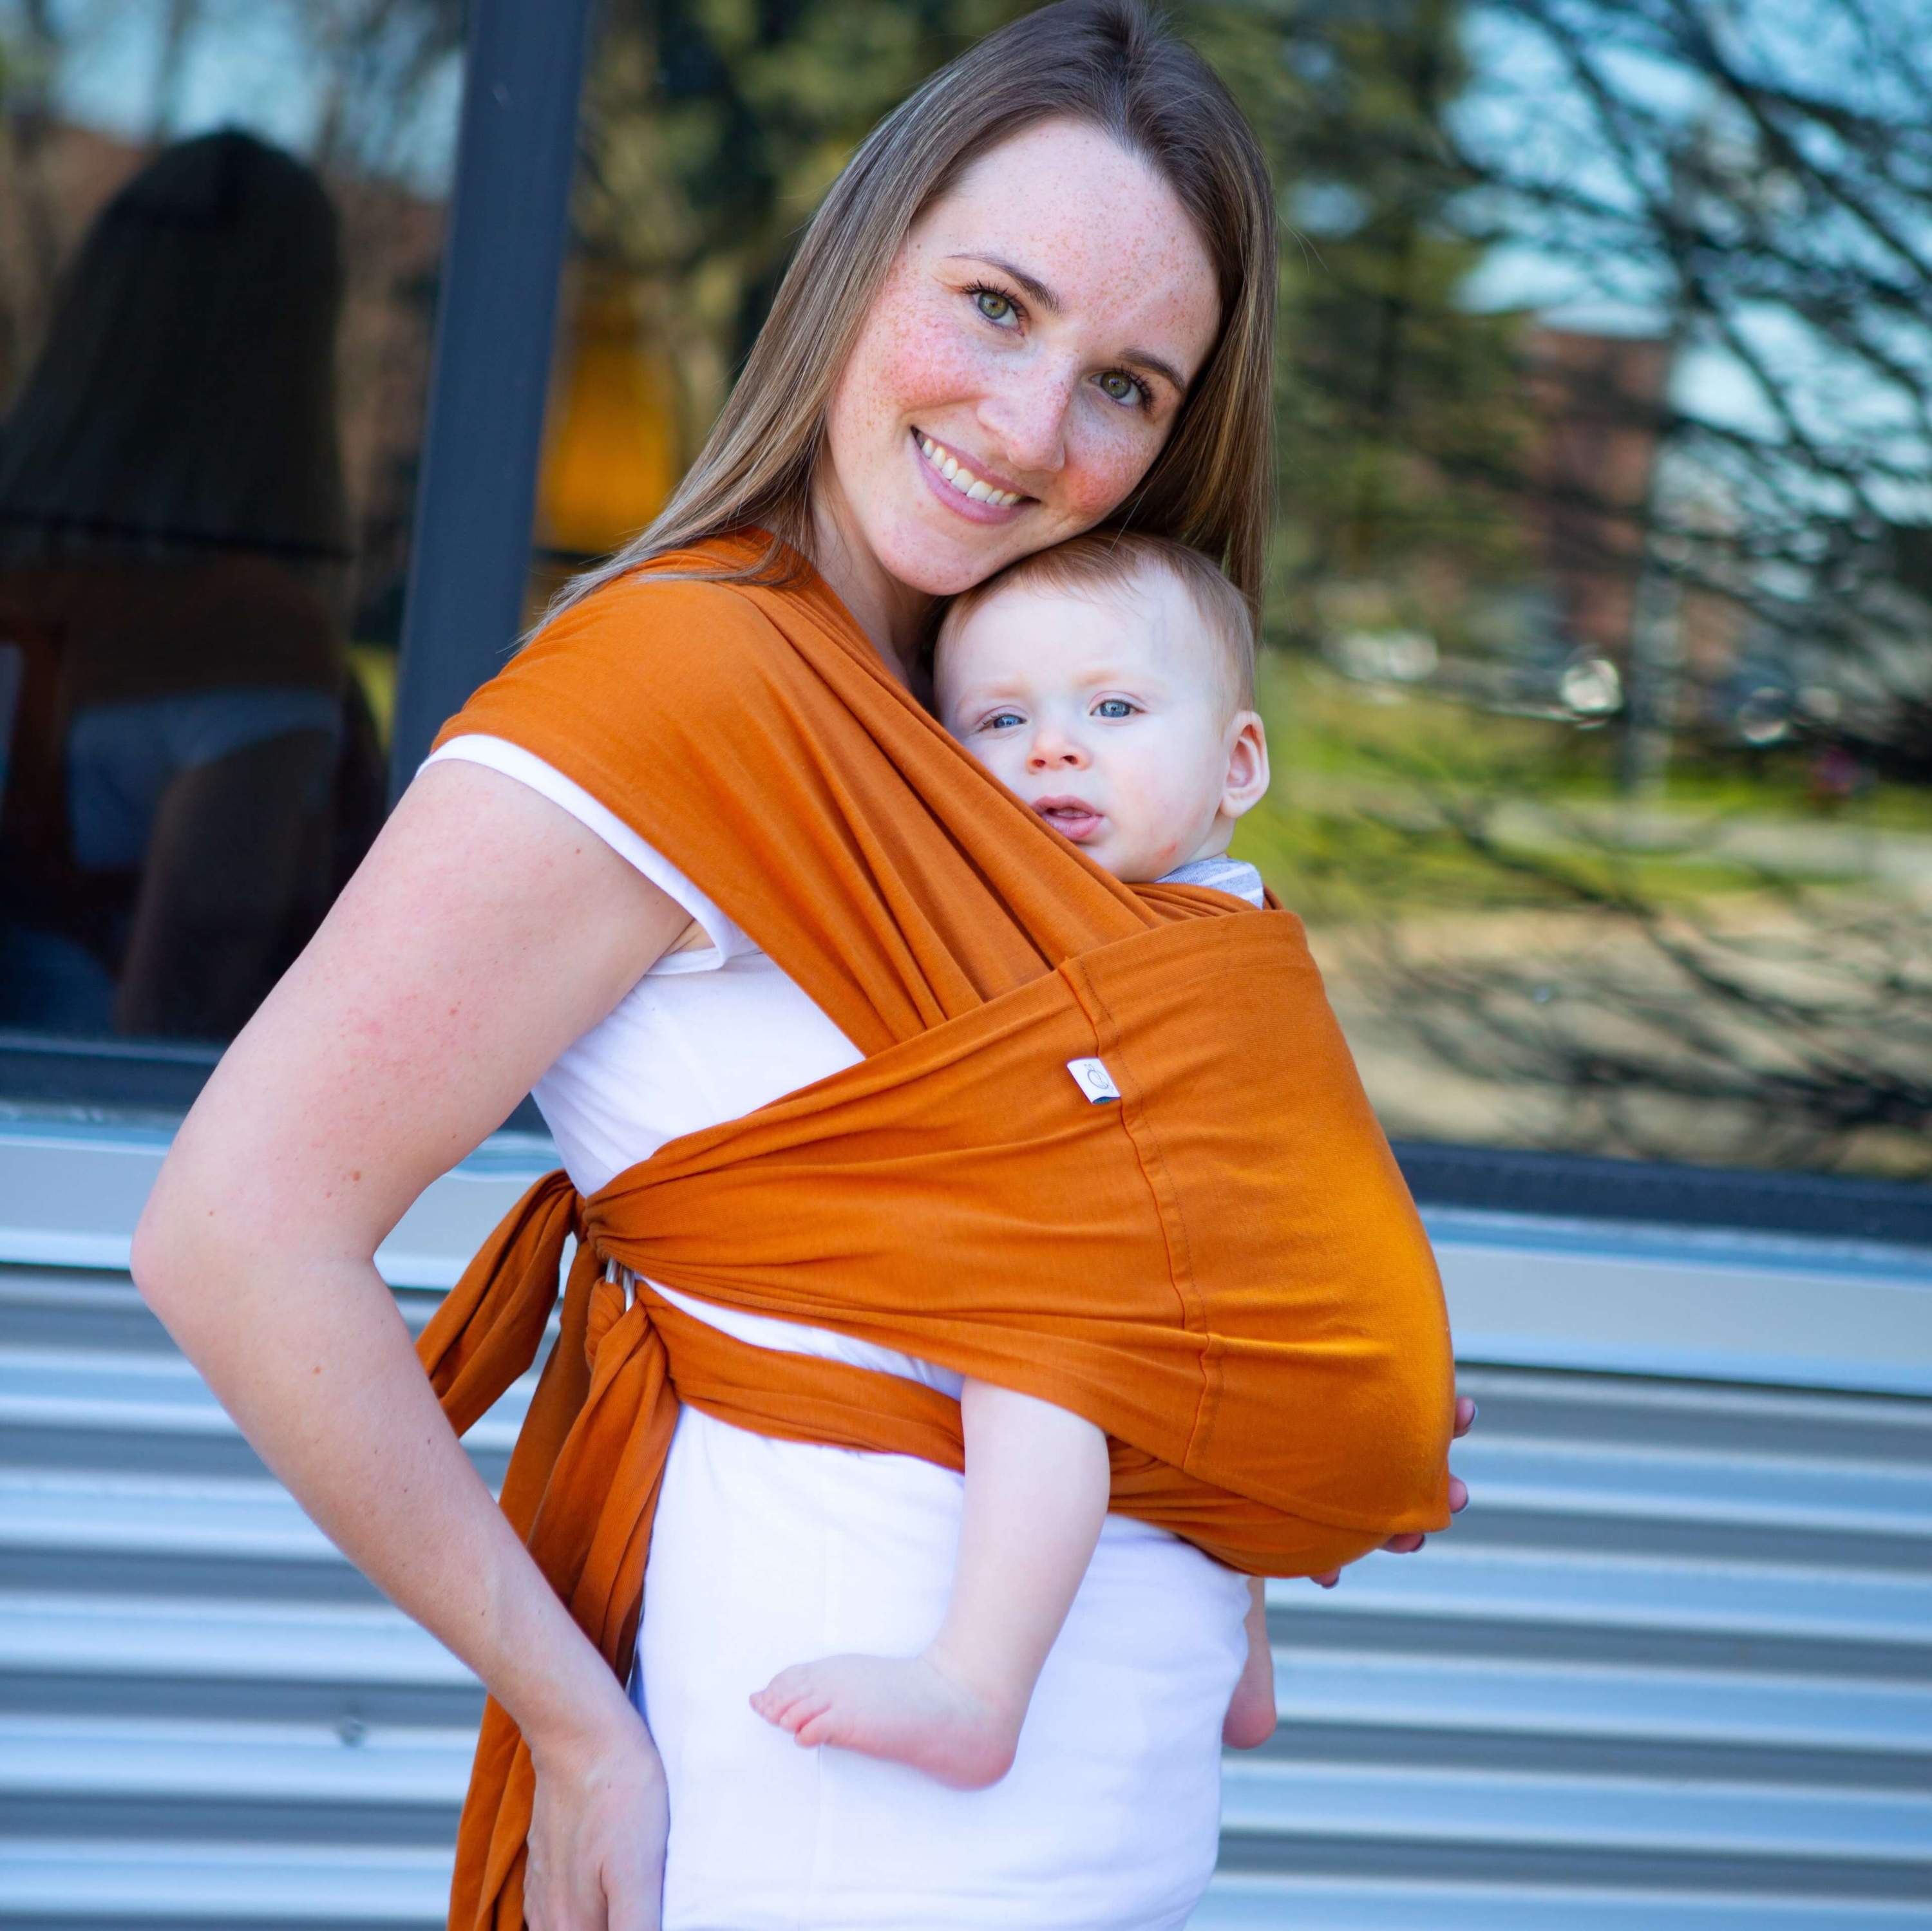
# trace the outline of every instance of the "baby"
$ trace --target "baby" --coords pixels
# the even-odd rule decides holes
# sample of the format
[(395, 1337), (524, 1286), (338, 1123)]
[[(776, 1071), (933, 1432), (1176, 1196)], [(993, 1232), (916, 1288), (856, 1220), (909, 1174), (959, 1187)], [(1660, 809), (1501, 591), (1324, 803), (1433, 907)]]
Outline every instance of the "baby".
[[(934, 667), (935, 705), (944, 724), (989, 771), (1089, 857), (1123, 880), (1198, 883), (1262, 904), (1259, 874), (1225, 855), (1235, 822), (1262, 796), (1269, 778), (1265, 736), (1253, 706), (1254, 628), (1245, 600), (1200, 553), (1150, 536), (1088, 535), (1023, 560), (952, 603), (940, 628)], [(751, 1699), (754, 1709), (807, 1745), (832, 1744), (906, 1763), (961, 1789), (990, 1785), (1010, 1768), (1034, 1685), (1094, 1551), (1109, 1499), (1109, 1456), (1102, 1430), (1072, 1413), (1014, 1391), (968, 1378), (961, 1395), (965, 1453), (964, 1504), (952, 1591), (939, 1633), (918, 1657), (836, 1656), (784, 1669)], [(1249, 1654), (1223, 1727), (1227, 1742), (1246, 1747), (1265, 1741), (1276, 1721), (1273, 1671), (1258, 1581), (1252, 1582), (1246, 1630)]]

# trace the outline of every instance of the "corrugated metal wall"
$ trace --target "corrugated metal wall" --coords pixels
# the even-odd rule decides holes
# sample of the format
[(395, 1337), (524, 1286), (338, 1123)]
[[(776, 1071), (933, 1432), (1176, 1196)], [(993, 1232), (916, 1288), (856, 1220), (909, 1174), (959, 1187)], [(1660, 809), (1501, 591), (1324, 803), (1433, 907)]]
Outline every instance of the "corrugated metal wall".
[[(1201, 1927), (1932, 1927), (1932, 1399), (1536, 1369), (1468, 1367), (1482, 1420), (1459, 1461), (1478, 1498), (1457, 1528), (1418, 1558), (1375, 1558), (1330, 1594), (1281, 1585), (1271, 1597), (1284, 1726), (1268, 1752), (1230, 1761), (1222, 1866)], [(20, 1263), (0, 1267), (0, 1923), (9, 1927), (418, 1927), (437, 1924), (478, 1693), (437, 1645), (376, 1600), (267, 1476), (116, 1270)], [(485, 1473), (500, 1474), (514, 1421), (515, 1396), (472, 1437)], [(404, 1290), (405, 1312), (422, 1318), (433, 1294)]]

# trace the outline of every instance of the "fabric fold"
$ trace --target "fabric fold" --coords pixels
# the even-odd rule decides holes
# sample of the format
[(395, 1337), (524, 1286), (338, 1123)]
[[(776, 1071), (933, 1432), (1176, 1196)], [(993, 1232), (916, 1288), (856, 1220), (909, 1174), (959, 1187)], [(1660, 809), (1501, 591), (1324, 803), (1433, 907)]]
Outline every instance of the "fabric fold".
[[(1426, 1237), (1356, 1076), (1297, 919), (1184, 886), (1126, 887), (1097, 869), (974, 765), (890, 679), (842, 608), (809, 571), (787, 590), (700, 580), (749, 553), (742, 541), (664, 560), (566, 612), (445, 728), (502, 736), (555, 764), (706, 889), (867, 1054), (858, 1064), (742, 1117), (671, 1142), (584, 1200), (558, 1174), (537, 1183), (494, 1234), (422, 1336), (422, 1357), (454, 1426), (466, 1428), (534, 1361), (560, 1291), (562, 1324), (506, 1476), (502, 1504), (572, 1615), (621, 1676), (634, 1648), (652, 1516), (680, 1403), (766, 1435), (963, 1465), (957, 1404), (903, 1378), (748, 1345), (679, 1309), (651, 1285), (856, 1336), (1058, 1402), (1094, 1420), (1109, 1436), (1114, 1508), (1167, 1529), (1248, 1573), (1318, 1573), (1400, 1532), (1444, 1525), (1453, 1374), (1442, 1294)], [(526, 1750), (494, 1703), (487, 1713), (459, 1840), (452, 1927), (518, 1927), (532, 1780)], [(1070, 1065), (1100, 1059), (1120, 1097), (1096, 1104)]]

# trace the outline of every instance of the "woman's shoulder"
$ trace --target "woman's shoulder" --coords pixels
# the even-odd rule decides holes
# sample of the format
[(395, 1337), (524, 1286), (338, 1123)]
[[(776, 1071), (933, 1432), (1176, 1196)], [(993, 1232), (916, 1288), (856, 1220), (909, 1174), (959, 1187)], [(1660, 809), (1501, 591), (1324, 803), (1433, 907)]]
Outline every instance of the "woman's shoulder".
[(782, 633), (768, 612), (729, 580), (681, 574), (653, 565), (610, 580), (554, 615), (444, 728), (439, 742), (465, 732), (484, 731), (520, 739), (524, 723), (566, 727), (596, 740), (618, 733), (634, 739), (679, 718), (712, 716), (722, 703), (742, 707), (769, 677), (785, 648)]
[(488, 736), (518, 747), (584, 790), (649, 841), (662, 842), (661, 808), (668, 793), (713, 798), (728, 780), (741, 740), (759, 718), (782, 712), (790, 649), (777, 615), (733, 582), (718, 579), (716, 560), (700, 557), (711, 574), (701, 576), (678, 568), (684, 557), (667, 558), (604, 584), (549, 619), (532, 640), (441, 729), (436, 748), (464, 736)]
[(662, 558), (603, 583), (546, 620), (512, 664), (568, 658), (653, 679), (674, 668), (679, 675), (722, 661), (728, 663), (768, 652), (783, 640), (766, 604), (747, 594), (742, 583), (717, 574), (716, 559), (681, 554)]

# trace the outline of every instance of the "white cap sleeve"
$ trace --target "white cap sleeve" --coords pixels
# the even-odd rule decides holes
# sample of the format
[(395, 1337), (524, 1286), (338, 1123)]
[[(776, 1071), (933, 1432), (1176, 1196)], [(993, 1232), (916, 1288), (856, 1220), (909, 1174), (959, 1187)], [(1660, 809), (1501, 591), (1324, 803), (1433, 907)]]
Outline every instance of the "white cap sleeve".
[(432, 753), (420, 769), (447, 759), (478, 763), (527, 785), (568, 813), (682, 907), (706, 934), (711, 949), (668, 954), (651, 970), (658, 973), (713, 969), (736, 955), (757, 950), (749, 937), (676, 867), (580, 785), (523, 747), (492, 736), (474, 733), (454, 738)]

